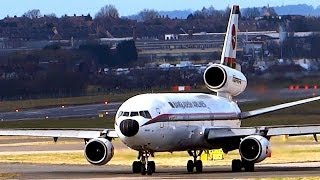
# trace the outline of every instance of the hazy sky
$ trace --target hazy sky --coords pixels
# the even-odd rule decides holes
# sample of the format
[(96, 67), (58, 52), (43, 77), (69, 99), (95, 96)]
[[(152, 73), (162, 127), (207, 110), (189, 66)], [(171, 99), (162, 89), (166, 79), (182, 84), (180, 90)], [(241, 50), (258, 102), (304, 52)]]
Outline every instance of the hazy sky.
[(206, 7), (213, 6), (217, 9), (225, 9), (229, 5), (234, 3), (238, 4), (242, 7), (246, 7), (263, 6), (268, 4), (271, 6), (278, 6), (290, 4), (304, 4), (312, 5), (315, 7), (320, 6), (320, 0), (223, 0), (225, 1), (219, 0), (0, 0), (1, 4), (0, 13), (0, 19), (8, 15), (13, 17), (14, 15), (21, 16), (25, 12), (31, 9), (40, 9), (42, 14), (46, 14), (55, 13), (59, 17), (65, 14), (71, 15), (76, 14), (78, 15), (91, 13), (91, 15), (95, 15), (98, 10), (103, 6), (107, 4), (111, 4), (115, 5), (119, 12), (121, 16), (123, 16), (135, 14), (141, 10), (147, 8), (147, 9), (166, 10), (173, 10), (177, 9), (179, 10), (190, 9), (195, 10), (200, 9), (205, 6)]

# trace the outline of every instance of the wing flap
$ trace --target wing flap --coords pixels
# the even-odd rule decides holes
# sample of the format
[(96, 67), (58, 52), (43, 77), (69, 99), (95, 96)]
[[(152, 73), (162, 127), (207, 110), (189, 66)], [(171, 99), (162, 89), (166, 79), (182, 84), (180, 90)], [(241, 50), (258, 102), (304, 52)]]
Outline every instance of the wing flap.
[(274, 106), (264, 108), (240, 113), (240, 119), (245, 119), (256, 116), (263, 114), (264, 114), (279, 110), (291, 107), (303, 104), (315, 101), (320, 100), (320, 96), (315, 97), (311, 98), (310, 98), (297, 101), (286, 103)]
[(108, 137), (114, 138), (117, 137), (116, 133), (115, 131), (110, 129), (102, 130), (92, 130), (72, 129), (0, 129), (0, 136), (25, 136), (46, 137), (58, 137), (75, 138), (90, 139), (100, 137), (103, 135), (105, 135)]
[(318, 134), (320, 133), (320, 125), (309, 125), (307, 126), (288, 126), (284, 127), (280, 126), (281, 127), (270, 127), (268, 130), (267, 136), (271, 136), (286, 135), (296, 136), (301, 135)]
[(251, 135), (260, 135), (268, 137), (274, 136), (285, 135), (296, 136), (303, 135), (320, 134), (320, 125), (298, 125), (294, 126), (279, 126), (259, 127), (229, 128), (212, 128), (206, 129), (206, 139), (209, 141), (213, 141), (218, 139), (231, 138), (240, 138), (245, 137)]

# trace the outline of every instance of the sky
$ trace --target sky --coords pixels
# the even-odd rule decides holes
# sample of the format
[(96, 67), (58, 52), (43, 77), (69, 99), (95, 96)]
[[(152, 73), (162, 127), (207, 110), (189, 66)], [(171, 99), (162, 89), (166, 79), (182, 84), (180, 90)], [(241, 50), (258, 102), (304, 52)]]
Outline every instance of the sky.
[(65, 14), (70, 15), (76, 14), (79, 15), (83, 14), (85, 15), (89, 13), (94, 16), (98, 12), (100, 8), (108, 4), (113, 4), (118, 10), (121, 16), (126, 16), (135, 14), (144, 9), (169, 10), (186, 10), (184, 9), (198, 10), (204, 7), (214, 6), (217, 9), (224, 9), (228, 6), (234, 4), (238, 4), (242, 7), (260, 7), (268, 4), (271, 6), (278, 6), (292, 4), (307, 4), (316, 7), (320, 6), (320, 0), (223, 0), (225, 1), (219, 0), (0, 0), (1, 4), (0, 13), (0, 18), (6, 17), (7, 15), (12, 16), (16, 15), (19, 16), (31, 9), (40, 9), (42, 14), (46, 14), (55, 13), (59, 17)]

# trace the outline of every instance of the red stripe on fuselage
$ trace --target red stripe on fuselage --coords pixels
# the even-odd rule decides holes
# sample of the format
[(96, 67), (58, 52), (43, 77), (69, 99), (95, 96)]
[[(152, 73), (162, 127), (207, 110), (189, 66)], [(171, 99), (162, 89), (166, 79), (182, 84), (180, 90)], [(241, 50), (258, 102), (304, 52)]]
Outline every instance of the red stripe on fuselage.
[[(196, 114), (161, 114), (142, 125), (143, 126), (155, 123), (162, 122), (169, 122), (188, 121), (205, 121), (224, 120), (235, 120), (239, 119), (239, 118), (238, 114), (234, 113), (198, 113)], [(184, 119), (180, 119), (174, 117), (185, 117), (183, 116), (187, 117)], [(200, 118), (205, 116), (207, 118), (208, 116), (208, 119), (202, 118)], [(199, 117), (199, 119), (196, 118)]]

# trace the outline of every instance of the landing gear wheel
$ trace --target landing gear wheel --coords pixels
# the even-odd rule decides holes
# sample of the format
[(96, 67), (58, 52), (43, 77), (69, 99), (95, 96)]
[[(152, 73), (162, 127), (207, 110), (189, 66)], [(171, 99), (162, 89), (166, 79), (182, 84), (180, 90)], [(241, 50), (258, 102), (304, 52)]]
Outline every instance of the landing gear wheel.
[(148, 163), (152, 169), (152, 172), (155, 173), (156, 167), (155, 166), (155, 162), (153, 161), (149, 161)]
[(144, 164), (143, 166), (142, 164), (141, 169), (141, 175), (146, 175), (147, 172)]
[(132, 165), (132, 171), (134, 174), (139, 173), (140, 173), (142, 164), (140, 161), (134, 161)]
[(201, 173), (203, 169), (203, 164), (201, 160), (197, 160), (195, 163), (196, 172), (199, 173)]
[(243, 161), (242, 162), (243, 166), (245, 171), (248, 172), (254, 172), (254, 163), (253, 162)]
[(232, 161), (232, 172), (240, 172), (242, 167), (242, 163), (240, 159), (235, 159), (233, 160)]
[(143, 175), (147, 175), (145, 174), (152, 175), (155, 171), (155, 162), (153, 161), (148, 161), (148, 159), (150, 156), (153, 157), (155, 157), (154, 156), (153, 152), (147, 151), (139, 151), (138, 157), (139, 161), (134, 161), (132, 167), (133, 173), (140, 172), (142, 176)]
[(154, 173), (153, 165), (148, 163), (147, 168), (147, 175), (152, 175), (153, 171)]
[(187, 164), (187, 170), (189, 173), (193, 172), (194, 166), (194, 164), (192, 160), (189, 160)]

